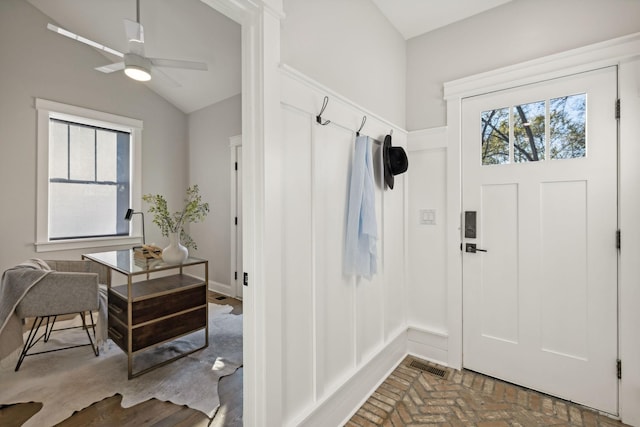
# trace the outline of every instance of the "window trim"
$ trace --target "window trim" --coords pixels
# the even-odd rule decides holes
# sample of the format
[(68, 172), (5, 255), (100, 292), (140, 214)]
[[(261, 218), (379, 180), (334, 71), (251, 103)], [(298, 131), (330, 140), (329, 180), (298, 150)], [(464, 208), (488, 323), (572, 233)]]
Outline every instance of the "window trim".
[(37, 167), (36, 188), (37, 192), (36, 213), (36, 239), (34, 244), (37, 252), (92, 248), (110, 246), (139, 244), (142, 240), (142, 224), (138, 221), (132, 221), (129, 236), (111, 236), (107, 237), (53, 240), (49, 239), (49, 122), (50, 117), (83, 123), (95, 126), (130, 132), (132, 145), (131, 156), (131, 173), (132, 177), (130, 206), (137, 211), (141, 210), (141, 147), (143, 122), (140, 120), (47, 100), (36, 98), (35, 105), (37, 112)]

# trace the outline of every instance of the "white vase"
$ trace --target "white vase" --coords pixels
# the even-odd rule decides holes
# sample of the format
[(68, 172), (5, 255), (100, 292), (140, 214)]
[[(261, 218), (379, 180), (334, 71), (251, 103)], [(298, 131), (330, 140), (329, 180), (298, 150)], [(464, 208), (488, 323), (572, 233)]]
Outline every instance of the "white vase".
[(170, 241), (169, 246), (165, 247), (162, 252), (162, 257), (165, 262), (172, 264), (180, 264), (187, 260), (188, 254), (188, 249), (180, 243), (179, 234), (178, 232), (169, 233), (169, 239)]

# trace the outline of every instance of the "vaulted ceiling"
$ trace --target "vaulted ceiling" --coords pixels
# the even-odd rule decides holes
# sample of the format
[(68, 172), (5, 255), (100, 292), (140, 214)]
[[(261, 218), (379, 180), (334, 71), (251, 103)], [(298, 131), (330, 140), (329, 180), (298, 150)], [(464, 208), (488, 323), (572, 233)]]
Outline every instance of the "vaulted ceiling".
[[(179, 84), (178, 88), (154, 78), (145, 84), (184, 112), (190, 113), (241, 92), (241, 42), (240, 25), (217, 12), (199, 0), (154, 0), (141, 2), (140, 21), (144, 28), (145, 55), (150, 57), (205, 62), (209, 71), (187, 70), (163, 67), (162, 71)], [(125, 35), (124, 18), (136, 21), (136, 0), (26, 0), (50, 17), (53, 23), (83, 37), (124, 53), (128, 52), (128, 43)], [(105, 53), (104, 65), (121, 61), (119, 57)], [(84, 48), (79, 42), (69, 39), (68, 43), (77, 43), (79, 49)]]
[[(241, 43), (240, 26), (199, 0), (155, 0), (140, 2), (140, 21), (144, 28), (145, 56), (203, 62), (207, 64), (208, 71), (187, 70), (164, 67), (160, 69), (180, 86), (174, 86), (159, 79), (153, 79), (145, 84), (185, 113), (192, 112), (237, 94), (241, 92)], [(129, 52), (123, 22), (125, 18), (136, 21), (136, 0), (25, 0), (50, 17), (54, 24), (83, 37), (124, 53)], [(513, 0), (371, 0), (406, 40), (500, 5)], [(105, 65), (123, 60), (116, 56), (105, 53)], [(69, 39), (69, 43), (80, 43)]]

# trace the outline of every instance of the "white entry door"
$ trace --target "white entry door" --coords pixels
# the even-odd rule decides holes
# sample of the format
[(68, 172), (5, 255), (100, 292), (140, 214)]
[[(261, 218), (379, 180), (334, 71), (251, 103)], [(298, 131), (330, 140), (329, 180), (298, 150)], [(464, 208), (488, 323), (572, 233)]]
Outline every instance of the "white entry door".
[(617, 125), (615, 117), (617, 70), (612, 67), (470, 98), (463, 100), (462, 156), (464, 228), (463, 234), (463, 363), (466, 368), (614, 414), (618, 413), (617, 344)]

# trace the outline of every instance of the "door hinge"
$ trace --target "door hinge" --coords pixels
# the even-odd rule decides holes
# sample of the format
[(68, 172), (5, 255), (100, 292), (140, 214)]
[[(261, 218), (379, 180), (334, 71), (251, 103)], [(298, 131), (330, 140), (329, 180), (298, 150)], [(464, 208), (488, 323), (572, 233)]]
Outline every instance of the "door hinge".
[(243, 284), (244, 286), (248, 286), (249, 281), (248, 278), (248, 273), (244, 272)]
[(621, 231), (618, 229), (616, 232), (616, 247), (617, 249), (621, 249)]
[(237, 172), (238, 168), (238, 162), (235, 162), (235, 169)]
[(620, 119), (621, 115), (621, 104), (620, 99), (618, 99), (616, 100), (615, 111), (615, 117), (616, 119)]
[(238, 278), (238, 273), (236, 270), (234, 273), (234, 280), (237, 280)]
[(622, 373), (621, 360), (619, 359), (617, 359), (617, 378), (620, 379), (622, 378)]

